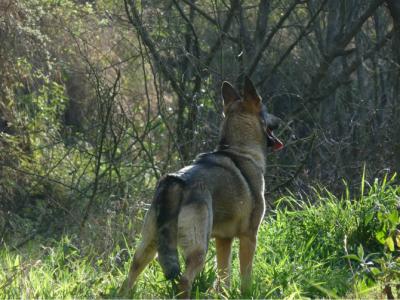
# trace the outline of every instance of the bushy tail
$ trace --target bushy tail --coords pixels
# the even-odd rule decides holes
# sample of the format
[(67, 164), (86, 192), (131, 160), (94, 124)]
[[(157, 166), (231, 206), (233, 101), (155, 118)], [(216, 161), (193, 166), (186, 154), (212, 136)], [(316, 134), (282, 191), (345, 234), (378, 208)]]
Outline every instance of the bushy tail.
[(156, 191), (155, 200), (157, 215), (158, 254), (160, 264), (167, 279), (172, 280), (176, 279), (180, 274), (180, 270), (177, 246), (177, 226), (182, 192), (180, 180), (171, 176), (167, 176), (160, 181)]

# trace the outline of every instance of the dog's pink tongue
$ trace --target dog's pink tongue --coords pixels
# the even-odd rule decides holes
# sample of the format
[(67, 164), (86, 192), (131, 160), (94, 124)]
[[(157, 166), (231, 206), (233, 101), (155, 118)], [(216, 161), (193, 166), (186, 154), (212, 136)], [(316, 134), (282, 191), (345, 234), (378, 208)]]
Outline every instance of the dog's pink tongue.
[(274, 137), (274, 141), (273, 150), (276, 151), (281, 150), (284, 146), (284, 145), (278, 138)]

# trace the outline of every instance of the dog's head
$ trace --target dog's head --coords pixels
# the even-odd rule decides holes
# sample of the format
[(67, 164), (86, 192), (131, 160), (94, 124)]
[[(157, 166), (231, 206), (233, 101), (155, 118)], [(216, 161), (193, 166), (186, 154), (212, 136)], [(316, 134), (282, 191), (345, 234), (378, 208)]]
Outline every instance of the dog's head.
[(245, 77), (243, 97), (240, 96), (229, 82), (223, 82), (222, 87), (222, 95), (224, 102), (224, 108), (225, 124), (229, 122), (229, 129), (224, 132), (228, 138), (233, 135), (229, 132), (233, 131), (234, 135), (242, 135), (243, 140), (249, 141), (247, 138), (251, 137), (252, 141), (257, 141), (261, 143), (265, 142), (268, 147), (272, 147), (275, 150), (279, 150), (283, 148), (283, 143), (274, 135), (273, 130), (277, 128), (280, 120), (276, 117), (268, 113), (267, 110), (250, 79)]

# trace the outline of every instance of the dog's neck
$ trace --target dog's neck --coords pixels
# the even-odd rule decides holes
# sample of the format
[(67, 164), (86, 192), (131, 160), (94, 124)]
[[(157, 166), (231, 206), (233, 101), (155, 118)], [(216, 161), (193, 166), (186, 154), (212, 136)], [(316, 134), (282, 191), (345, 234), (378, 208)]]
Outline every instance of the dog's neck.
[(258, 147), (260, 148), (252, 146), (234, 145), (230, 145), (225, 143), (224, 144), (222, 140), (217, 147), (216, 151), (224, 151), (226, 152), (235, 154), (236, 156), (240, 156), (250, 160), (253, 161), (256, 166), (260, 168), (263, 174), (265, 174), (266, 162), (266, 157), (265, 150), (267, 149), (261, 149), (263, 147)]

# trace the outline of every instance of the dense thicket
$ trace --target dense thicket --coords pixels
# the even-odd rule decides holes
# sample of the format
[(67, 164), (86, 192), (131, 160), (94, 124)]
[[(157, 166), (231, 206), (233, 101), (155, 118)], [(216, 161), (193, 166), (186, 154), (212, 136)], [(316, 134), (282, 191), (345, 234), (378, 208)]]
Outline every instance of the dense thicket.
[[(338, 1), (316, 0), (145, 1), (11, 0), (2, 0), (0, 7), (0, 241), (13, 237), (14, 245), (20, 245), (38, 233), (45, 234), (80, 228), (82, 233), (101, 236), (104, 241), (116, 231), (127, 232), (132, 230), (129, 218), (141, 214), (143, 205), (149, 202), (156, 180), (163, 174), (187, 163), (199, 152), (211, 150), (216, 144), (221, 113), (220, 84), (223, 79), (240, 85), (245, 74), (252, 78), (270, 111), (283, 120), (278, 134), (287, 146), (282, 152), (268, 155), (267, 197), (272, 200), (286, 187), (296, 193), (308, 193), (310, 184), (321, 183), (340, 193), (343, 178), (351, 184), (358, 183), (364, 165), (371, 178), (400, 168), (400, 6), (397, 0), (344, 0)], [(83, 230), (94, 226), (100, 230)]]

